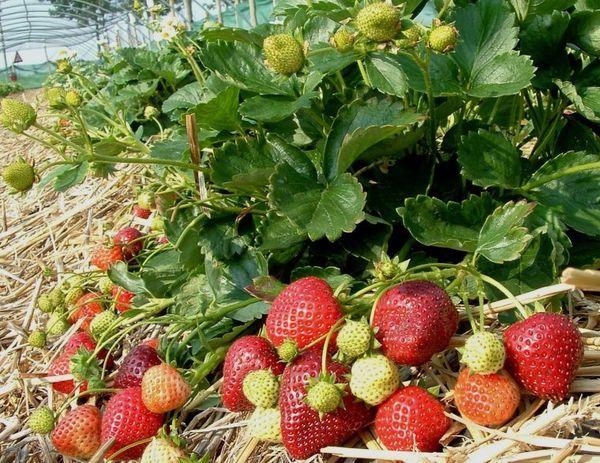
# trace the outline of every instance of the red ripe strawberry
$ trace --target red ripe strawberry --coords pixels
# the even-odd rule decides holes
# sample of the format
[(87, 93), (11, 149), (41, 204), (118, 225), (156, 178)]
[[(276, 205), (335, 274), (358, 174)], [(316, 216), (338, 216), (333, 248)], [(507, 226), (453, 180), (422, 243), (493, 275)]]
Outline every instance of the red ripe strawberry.
[[(71, 336), (65, 345), (64, 350), (65, 352), (74, 353), (80, 348), (82, 347), (90, 351), (94, 350), (96, 346), (96, 343), (92, 337), (86, 332), (77, 332)], [(102, 355), (102, 359), (106, 355), (104, 350), (104, 355)]]
[(331, 287), (322, 279), (314, 277), (305, 277), (290, 284), (277, 296), (273, 302), (266, 320), (267, 336), (277, 348), (287, 339), (295, 341), (299, 350), (307, 345), (328, 333), (333, 325), (342, 317), (339, 305), (333, 294)]
[(434, 283), (426, 281), (410, 281), (388, 289), (379, 299), (375, 308), (373, 327), (377, 330), (376, 335), (377, 340), (381, 343), (384, 354), (397, 363), (407, 365), (417, 366), (429, 361), (434, 354), (443, 351), (448, 347), (451, 337), (455, 334), (458, 323), (458, 314), (456, 308), (445, 291)]
[(144, 219), (146, 219), (152, 214), (151, 210), (143, 208), (136, 204), (136, 205), (133, 206), (132, 210), (132, 214), (137, 217)]
[(99, 301), (101, 297), (95, 293), (86, 293), (78, 299), (75, 305), (75, 308), (69, 317), (70, 324), (75, 324), (78, 320), (83, 319), (83, 323), (79, 326), (81, 330), (87, 331), (91, 322), (95, 316), (103, 311), (103, 308)]
[(577, 327), (565, 315), (550, 313), (538, 313), (525, 320), (515, 323), (504, 332), (504, 341), (506, 349), (506, 360), (505, 367), (520, 385), (538, 397), (555, 401), (564, 399), (574, 378), (583, 356), (583, 343)]
[(149, 338), (141, 342), (141, 345), (145, 345), (153, 348), (158, 351), (158, 347), (160, 342), (158, 338)]
[(141, 386), (143, 374), (152, 366), (158, 365), (162, 362), (155, 349), (147, 345), (140, 345), (131, 349), (124, 359), (117, 371), (114, 381), (114, 387), (122, 389), (134, 386)]
[(167, 236), (163, 235), (157, 239), (157, 243), (160, 244), (168, 244), (169, 242), (169, 240)]
[[(70, 374), (70, 365), (71, 357), (76, 354), (79, 349), (85, 349), (92, 352), (96, 349), (96, 343), (87, 332), (77, 332), (67, 342), (63, 351), (52, 363), (49, 368), (48, 376), (58, 376)], [(66, 380), (52, 383), (53, 389), (64, 394), (71, 394), (75, 389), (75, 384), (73, 380)], [(97, 356), (101, 360), (105, 359), (107, 355), (107, 351), (103, 348)], [(87, 382), (83, 381), (79, 389), (82, 393), (87, 390)], [(107, 366), (112, 365), (112, 359), (107, 360)]]
[(399, 390), (378, 407), (375, 423), (376, 432), (380, 440), (388, 449), (393, 450), (432, 452), (438, 450), (440, 446), (440, 440), (450, 426), (451, 421), (444, 413), (444, 407), (440, 402), (425, 390), (416, 386), (410, 386)]
[(93, 251), (90, 263), (101, 270), (105, 271), (109, 269), (114, 263), (125, 260), (120, 246), (106, 247), (100, 246)]
[(62, 417), (51, 434), (51, 439), (53, 444), (57, 451), (66, 456), (81, 459), (88, 459), (93, 456), (100, 446), (101, 440), (101, 414), (98, 408), (92, 405), (87, 404), (78, 407), (70, 411)]
[(165, 363), (151, 367), (144, 374), (142, 380), (142, 398), (145, 406), (151, 411), (155, 413), (165, 413), (176, 409), (182, 406), (188, 399), (191, 393), (191, 388), (175, 367)]
[(481, 374), (471, 373), (468, 367), (460, 372), (454, 391), (455, 402), (458, 409), (463, 416), (482, 426), (498, 426), (507, 422), (514, 414), (519, 404), (521, 396), (519, 388), (511, 376), (503, 370), (492, 374)]
[[(324, 446), (341, 444), (371, 421), (372, 417), (371, 409), (367, 408), (365, 404), (358, 401), (349, 393), (343, 399), (344, 407), (330, 413), (326, 413), (320, 418), (319, 413), (305, 403), (306, 389), (309, 379), (317, 377), (321, 371), (321, 354), (315, 350), (310, 350), (303, 353), (287, 366), (284, 372), (281, 387), (279, 405), (281, 412), (281, 427), (283, 442), (290, 455), (296, 459), (305, 459), (317, 453)], [(350, 373), (346, 367), (333, 361), (328, 361), (328, 372), (336, 375), (336, 382), (346, 382), (344, 375)]]
[(131, 301), (136, 295), (128, 291), (123, 288), (117, 286), (113, 286), (112, 291), (112, 296), (115, 303), (115, 309), (122, 313), (132, 308)]
[(265, 338), (258, 336), (245, 336), (235, 341), (230, 347), (225, 358), (223, 369), (223, 384), (221, 393), (224, 406), (231, 411), (237, 412), (247, 410), (251, 410), (255, 407), (245, 398), (243, 391), (243, 381), (247, 374), (255, 370), (270, 369), (276, 376), (283, 372), (284, 364), (280, 362), (277, 354), (269, 342)]
[[(70, 363), (73, 353), (67, 352), (66, 351), (61, 353), (58, 357), (56, 357), (50, 366), (48, 372), (48, 376), (59, 376), (71, 374), (70, 367)], [(73, 380), (66, 380), (52, 383), (52, 386), (55, 391), (65, 394), (71, 394), (75, 389), (75, 384)], [(81, 385), (79, 391), (83, 392), (87, 390), (87, 383), (85, 380)]]
[[(106, 442), (112, 438), (116, 438), (114, 443), (104, 456), (108, 457), (123, 448), (141, 440), (147, 439), (156, 435), (163, 423), (163, 416), (149, 411), (143, 403), (141, 387), (132, 387), (123, 390), (112, 396), (106, 406), (102, 420), (102, 427), (101, 431), (102, 443)], [(140, 458), (147, 444), (147, 442), (135, 446), (113, 457), (116, 460), (132, 460)]]
[(115, 245), (120, 246), (125, 259), (129, 260), (136, 256), (143, 248), (143, 234), (135, 228), (131, 227), (124, 227), (116, 233), (113, 239)]

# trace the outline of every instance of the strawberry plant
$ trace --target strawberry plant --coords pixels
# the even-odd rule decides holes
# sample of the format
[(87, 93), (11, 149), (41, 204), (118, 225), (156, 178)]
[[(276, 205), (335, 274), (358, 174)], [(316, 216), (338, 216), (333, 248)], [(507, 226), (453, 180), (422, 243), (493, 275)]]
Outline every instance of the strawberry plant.
[[(283, 444), (293, 458), (308, 458), (327, 445), (339, 445), (373, 420), (380, 441), (391, 450), (437, 451), (452, 424), (434, 386), (439, 383), (431, 368), (451, 372), (456, 408), (465, 417), (486, 426), (502, 425), (514, 415), (524, 391), (555, 402), (565, 399), (582, 359), (582, 339), (576, 324), (565, 315), (535, 311), (562, 311), (559, 298), (546, 307), (524, 303), (514, 296), (556, 282), (565, 265), (598, 265), (600, 214), (598, 13), (583, 2), (476, 0), (443, 3), (432, 22), (423, 20), (424, 1), (361, 4), (345, 0), (304, 2), (281, 0), (275, 7), (273, 23), (246, 30), (218, 26), (187, 32), (165, 16), (158, 51), (125, 49), (106, 56), (99, 77), (76, 63), (64, 62), (57, 69), (66, 88), (45, 94), (60, 122), (54, 129), (30, 106), (15, 100), (3, 100), (0, 121), (9, 129), (53, 148), (61, 158), (50, 163), (23, 161), (6, 169), (4, 179), (22, 195), (37, 181), (63, 191), (84, 180), (88, 172), (107, 177), (121, 164), (140, 164), (141, 184), (132, 208), (133, 224), (117, 231), (91, 255), (95, 270), (81, 272), (81, 284), (59, 286), (38, 301), (41, 312), (51, 313), (50, 339), (74, 324), (95, 336), (79, 350), (65, 349), (50, 370), (58, 375), (71, 373), (74, 379), (53, 383), (64, 394), (112, 394), (103, 409), (101, 441), (115, 440), (107, 455), (124, 459), (159, 453), (179, 455), (178, 446), (155, 435), (167, 418), (201, 405), (202, 392), (222, 374), (221, 401), (231, 412), (252, 412), (248, 428), (254, 437)], [(118, 350), (129, 334), (149, 324), (162, 330), (158, 346), (137, 345), (124, 358), (110, 387), (108, 350)], [(489, 301), (510, 301), (491, 327)], [(459, 360), (454, 351), (458, 334), (465, 347)]]

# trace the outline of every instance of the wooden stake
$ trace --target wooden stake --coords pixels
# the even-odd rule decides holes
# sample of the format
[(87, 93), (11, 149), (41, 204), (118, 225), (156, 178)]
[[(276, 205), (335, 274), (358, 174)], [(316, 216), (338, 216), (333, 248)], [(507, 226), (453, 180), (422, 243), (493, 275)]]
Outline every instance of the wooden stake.
[[(191, 155), (191, 160), (195, 165), (200, 166), (200, 149), (198, 143), (197, 130), (196, 117), (194, 113), (186, 115), (186, 129)], [(197, 188), (199, 192), (201, 200), (206, 200), (208, 196), (203, 172), (198, 171), (194, 171), (194, 176)]]

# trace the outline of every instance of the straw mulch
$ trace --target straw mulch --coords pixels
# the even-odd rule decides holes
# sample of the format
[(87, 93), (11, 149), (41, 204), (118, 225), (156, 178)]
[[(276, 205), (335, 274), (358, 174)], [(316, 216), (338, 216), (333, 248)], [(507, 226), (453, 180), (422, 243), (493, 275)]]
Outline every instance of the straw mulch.
[[(34, 310), (38, 294), (51, 288), (71, 272), (88, 270), (90, 250), (104, 239), (106, 231), (115, 229), (113, 221), (128, 220), (135, 175), (118, 175), (108, 180), (87, 179), (85, 183), (60, 195), (48, 188), (42, 191), (35, 189), (20, 197), (10, 196), (0, 181), (0, 462), (52, 462), (69, 461), (52, 452), (48, 440), (31, 434), (25, 424), (30, 411), (42, 404), (56, 405), (62, 398), (53, 394), (50, 385), (41, 378), (51, 360), (60, 350), (70, 332), (52, 342), (49, 350), (37, 351), (25, 345), (28, 332), (45, 323), (45, 316)], [(574, 396), (571, 401), (556, 406), (531, 397), (525, 398), (517, 416), (505, 427), (498, 429), (484, 428), (462, 419), (452, 407), (451, 393), (446, 394), (450, 416), (455, 420), (444, 443), (448, 445), (444, 454), (383, 454), (371, 430), (366, 430), (345, 446), (326, 449), (328, 453), (312, 458), (311, 462), (352, 462), (361, 457), (371, 461), (402, 460), (407, 462), (426, 461), (469, 462), (473, 463), (541, 461), (546, 462), (600, 462), (600, 298), (576, 291), (569, 294), (569, 309), (585, 337), (586, 351), (584, 363), (573, 386)], [(217, 405), (199, 409), (196, 405), (218, 393), (218, 381), (182, 413), (183, 435), (188, 441), (189, 449), (200, 455), (210, 452), (218, 463), (277, 463), (290, 461), (282, 447), (257, 443), (246, 435), (244, 428), (246, 416), (228, 413)], [(21, 155), (39, 162), (53, 157), (53, 153), (8, 132), (0, 130), (0, 150), (4, 163)], [(447, 365), (455, 354), (451, 351), (429, 366), (427, 374), (437, 382), (444, 393), (452, 390), (456, 376)], [(21, 94), (23, 99), (37, 103), (38, 93), (34, 91)], [(136, 335), (136, 339), (147, 337), (154, 329), (149, 327)], [(499, 326), (493, 314), (487, 320), (494, 328)], [(460, 345), (465, 337), (456, 337), (453, 344)], [(412, 373), (405, 369), (405, 380)]]

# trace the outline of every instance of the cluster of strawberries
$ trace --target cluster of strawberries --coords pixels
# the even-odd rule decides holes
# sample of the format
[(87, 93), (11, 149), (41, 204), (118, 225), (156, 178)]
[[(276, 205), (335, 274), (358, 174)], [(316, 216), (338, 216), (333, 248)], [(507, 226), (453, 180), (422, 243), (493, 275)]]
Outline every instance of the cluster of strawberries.
[[(151, 340), (132, 348), (117, 369), (112, 381), (112, 389), (89, 389), (86, 381), (75, 383), (72, 379), (53, 383), (53, 388), (58, 392), (70, 394), (78, 390), (79, 397), (83, 397), (86, 390), (90, 393), (103, 393), (113, 389), (117, 391), (106, 402), (103, 410), (93, 402), (77, 406), (61, 416), (56, 425), (53, 411), (44, 406), (30, 415), (29, 426), (33, 431), (44, 434), (49, 433), (55, 449), (63, 455), (75, 458), (89, 459), (104, 445), (108, 445), (105, 455), (115, 461), (136, 459), (142, 457), (142, 461), (155, 461), (143, 458), (144, 452), (155, 453), (158, 444), (179, 455), (182, 451), (173, 446), (164, 438), (152, 443), (150, 450), (146, 449), (149, 440), (156, 436), (163, 424), (164, 414), (180, 407), (187, 401), (191, 393), (190, 387), (177, 369), (170, 365), (162, 362), (155, 349), (156, 341)], [(63, 354), (72, 356), (90, 354), (98, 348), (87, 332), (78, 332), (68, 340)], [(100, 348), (96, 357), (104, 360), (108, 372), (113, 362), (106, 350)]]
[[(266, 321), (266, 336), (248, 336), (238, 339), (229, 349), (224, 365), (222, 395), (224, 405), (233, 412), (253, 411), (248, 424), (250, 435), (261, 440), (282, 443), (293, 458), (304, 459), (316, 454), (325, 446), (342, 444), (360, 429), (373, 422), (378, 439), (390, 450), (419, 451), (439, 451), (441, 439), (449, 432), (451, 421), (445, 413), (446, 405), (429, 391), (411, 382), (411, 368), (423, 365), (448, 347), (459, 323), (458, 311), (447, 293), (434, 283), (426, 281), (409, 281), (390, 288), (380, 296), (374, 306), (370, 323), (344, 316), (330, 286), (318, 277), (306, 277), (289, 284), (274, 300)], [(485, 426), (498, 426), (510, 420), (518, 407), (522, 389), (541, 398), (557, 401), (565, 398), (582, 358), (583, 346), (579, 331), (566, 316), (553, 313), (538, 313), (513, 325), (505, 331), (503, 340), (490, 332), (476, 331), (461, 350), (464, 367), (459, 374), (453, 393), (446, 396), (446, 403), (453, 397), (456, 406), (464, 418)]]
[[(131, 349), (113, 374), (114, 361), (109, 352), (115, 348), (122, 314), (132, 308), (134, 294), (116, 285), (104, 273), (91, 272), (74, 275), (48, 293), (39, 297), (38, 304), (42, 311), (51, 313), (46, 331), (38, 330), (30, 334), (30, 345), (40, 348), (45, 346), (47, 334), (61, 335), (72, 325), (77, 325), (78, 331), (70, 337), (62, 350), (49, 366), (47, 376), (56, 392), (71, 396), (56, 413), (48, 407), (40, 407), (31, 414), (29, 424), (30, 430), (42, 434), (49, 434), (56, 450), (65, 456), (83, 459), (91, 458), (100, 449), (114, 460), (128, 460), (140, 458), (145, 462), (163, 461), (163, 457), (171, 456), (177, 458), (186, 456), (185, 452), (160, 432), (165, 414), (180, 407), (189, 399), (191, 388), (177, 369), (161, 360), (157, 352), (157, 340), (149, 340)], [(92, 256), (90, 264), (105, 272), (118, 261), (133, 262), (143, 251), (147, 237), (134, 227), (124, 227), (114, 235), (112, 246), (96, 248)], [(90, 395), (91, 401), (63, 413), (73, 398), (81, 400)], [(96, 405), (98, 398), (113, 393), (102, 408)], [(134, 215), (138, 215), (139, 204), (134, 207)]]

